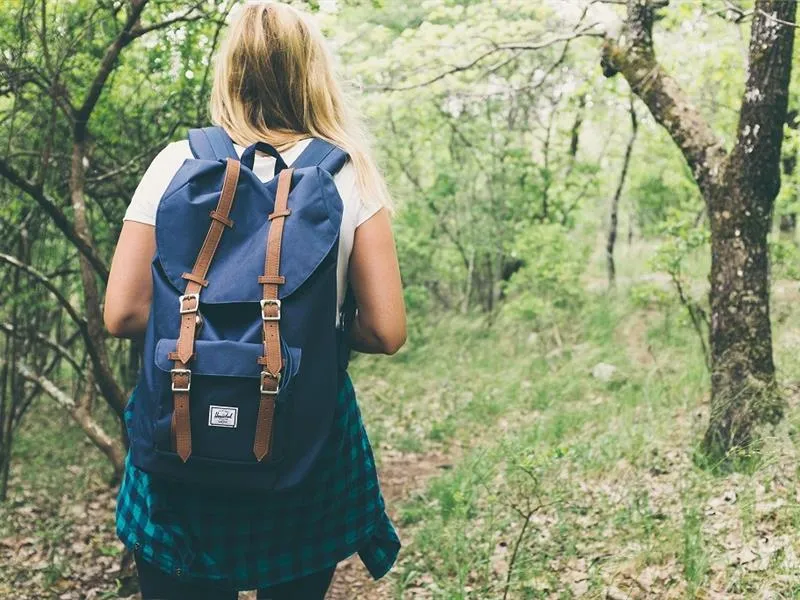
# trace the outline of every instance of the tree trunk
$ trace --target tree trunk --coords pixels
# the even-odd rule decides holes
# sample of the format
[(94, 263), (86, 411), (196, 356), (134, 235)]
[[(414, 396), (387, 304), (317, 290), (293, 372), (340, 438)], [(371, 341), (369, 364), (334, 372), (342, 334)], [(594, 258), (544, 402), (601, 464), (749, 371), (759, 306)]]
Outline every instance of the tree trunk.
[(787, 240), (793, 240), (795, 235), (797, 220), (797, 213), (788, 213), (780, 216), (779, 231)]
[(612, 200), (606, 249), (608, 282), (609, 288), (613, 288), (616, 283), (616, 268), (614, 255), (618, 226), (618, 215), (619, 203), (624, 187), (632, 153), (638, 129), (638, 121), (633, 102), (633, 96), (631, 96), (630, 105), (631, 133), (624, 156), (622, 168), (618, 184)]
[[(779, 225), (779, 231), (782, 237), (794, 242), (797, 222), (797, 213), (794, 212), (781, 215)], [(783, 170), (783, 174), (788, 178), (792, 177), (796, 171), (798, 157), (796, 153), (791, 154), (783, 157), (782, 162)], [(797, 130), (800, 126), (800, 120), (798, 120), (798, 111), (795, 108), (787, 113), (787, 125), (790, 129)]]
[[(80, 275), (82, 280), (88, 333), (91, 343), (87, 345), (96, 379), (109, 406), (115, 411), (121, 422), (126, 401), (123, 392), (117, 383), (109, 363), (105, 343), (105, 333), (101, 308), (100, 294), (95, 273), (88, 259), (83, 255), (79, 255)], [(75, 141), (73, 145), (71, 171), (69, 183), (76, 232), (94, 248), (94, 245), (86, 213), (86, 206), (84, 196), (85, 174), (85, 132), (79, 129), (75, 134)]]
[(673, 78), (668, 75), (656, 58), (651, 35), (655, 8), (666, 6), (666, 0), (628, 0), (626, 21), (618, 39), (605, 40), (602, 63), (606, 77), (621, 73), (657, 120), (667, 130), (684, 155), (705, 200), (710, 219), (712, 260), (710, 296), (711, 310), (710, 344), (712, 364), (711, 415), (703, 446), (713, 461), (726, 458), (730, 450), (748, 446), (753, 438), (753, 427), (760, 422), (774, 422), (782, 415), (782, 403), (777, 393), (772, 352), (769, 304), (769, 260), (767, 238), (780, 182), (780, 154), (786, 117), (797, 0), (756, 0), (750, 41), (748, 78), (741, 106), (736, 144), (728, 155), (719, 139)]
[(781, 150), (787, 113), (795, 29), (785, 23), (794, 23), (797, 5), (795, 0), (762, 0), (756, 3), (750, 43), (749, 72), (742, 104), (736, 144), (722, 170), (721, 186), (708, 200), (712, 236), (711, 301), (712, 396), (710, 421), (704, 442), (707, 453), (714, 458), (722, 458), (731, 448), (746, 447), (751, 443), (753, 426), (760, 422), (777, 422), (783, 414), (783, 403), (777, 392), (772, 352), (769, 293), (769, 254), (767, 240), (771, 227), (775, 200), (780, 188)]
[(710, 302), (711, 306), (710, 344), (712, 357), (712, 376), (711, 417), (704, 444), (711, 457), (720, 459), (730, 448), (749, 446), (752, 426), (764, 417), (773, 420), (781, 416), (780, 404), (776, 399), (770, 321), (767, 238), (774, 195), (768, 193), (756, 194), (748, 193), (734, 180), (711, 199), (711, 245), (712, 253)]

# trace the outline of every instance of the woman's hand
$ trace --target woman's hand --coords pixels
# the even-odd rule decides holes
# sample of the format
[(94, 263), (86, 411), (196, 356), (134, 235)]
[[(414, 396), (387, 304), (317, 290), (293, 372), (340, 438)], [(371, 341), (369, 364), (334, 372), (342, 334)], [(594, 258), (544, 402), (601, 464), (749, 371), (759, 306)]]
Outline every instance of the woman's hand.
[(387, 209), (382, 209), (356, 229), (349, 267), (349, 279), (356, 299), (357, 313), (350, 335), (351, 347), (358, 352), (394, 354), (406, 341), (406, 316), (398, 261)]
[(104, 311), (104, 320), (106, 328), (114, 337), (137, 338), (143, 335), (147, 325), (152, 297), (151, 263), (155, 254), (155, 230), (153, 226), (133, 221), (125, 221), (116, 248), (112, 262), (106, 293)]

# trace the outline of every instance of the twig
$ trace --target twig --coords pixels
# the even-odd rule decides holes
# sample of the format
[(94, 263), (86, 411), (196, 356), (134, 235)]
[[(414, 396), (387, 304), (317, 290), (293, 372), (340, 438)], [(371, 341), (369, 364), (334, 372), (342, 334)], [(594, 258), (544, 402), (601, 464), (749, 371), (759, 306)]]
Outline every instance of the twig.
[(783, 20), (768, 13), (767, 13), (762, 9), (758, 9), (757, 12), (769, 20), (787, 26), (794, 28), (800, 28), (799, 24), (789, 21)]
[[(681, 302), (686, 308), (692, 322), (693, 326), (697, 333), (701, 346), (703, 352), (705, 365), (709, 372), (711, 371), (711, 360), (708, 348), (706, 342), (706, 334), (703, 330), (698, 313), (699, 307), (691, 300), (685, 294), (679, 275), (671, 272), (670, 276), (677, 291)], [(709, 325), (705, 313), (701, 311), (700, 315), (708, 328)]]
[(485, 59), (499, 52), (510, 50), (521, 50), (525, 51), (538, 50), (563, 42), (567, 42), (582, 37), (604, 37), (604, 33), (590, 31), (599, 25), (599, 23), (593, 23), (566, 34), (558, 35), (549, 39), (533, 42), (513, 42), (501, 44), (493, 44), (491, 49), (487, 50), (471, 61), (462, 65), (457, 65), (423, 82), (404, 86), (390, 86), (382, 87), (380, 91), (406, 91), (428, 86), (458, 72), (469, 71)]
[(523, 525), (520, 532), (515, 541), (514, 547), (509, 561), (509, 565), (507, 571), (502, 600), (507, 600), (508, 594), (510, 590), (511, 579), (515, 563), (518, 555), (519, 549), (527, 531), (531, 518), (539, 508), (538, 506), (537, 508), (527, 514), (524, 519)]

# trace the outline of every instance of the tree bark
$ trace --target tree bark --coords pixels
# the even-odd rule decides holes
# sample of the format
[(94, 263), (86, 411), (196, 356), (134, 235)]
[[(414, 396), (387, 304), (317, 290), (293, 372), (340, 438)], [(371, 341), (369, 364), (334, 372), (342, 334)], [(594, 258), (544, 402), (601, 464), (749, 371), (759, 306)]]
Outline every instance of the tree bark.
[(776, 422), (782, 416), (783, 406), (776, 389), (770, 324), (768, 236), (771, 228), (775, 198), (780, 188), (780, 164), (784, 125), (786, 121), (795, 29), (784, 23), (795, 23), (797, 0), (758, 0), (755, 6), (749, 52), (749, 72), (741, 108), (736, 143), (722, 170), (722, 183), (708, 199), (712, 250), (711, 285), (711, 320), (710, 343), (713, 357), (711, 417), (704, 444), (711, 457), (723, 456), (730, 448), (745, 447), (751, 442), (753, 425), (761, 421)]
[[(94, 374), (106, 400), (122, 421), (126, 400), (123, 391), (117, 383), (109, 362), (105, 342), (105, 331), (102, 316), (100, 294), (94, 270), (84, 254), (78, 256), (86, 314), (86, 329), (89, 342), (87, 347), (91, 354)], [(85, 175), (84, 159), (86, 161), (84, 132), (77, 131), (73, 147), (71, 173), (69, 183), (74, 219), (74, 226), (79, 235), (93, 246), (93, 241), (86, 213), (86, 207), (84, 195)]]
[(728, 155), (707, 122), (657, 60), (652, 40), (654, 9), (666, 5), (665, 0), (627, 0), (627, 18), (619, 38), (605, 40), (602, 63), (606, 77), (621, 73), (657, 120), (667, 130), (686, 158), (706, 203), (710, 219), (712, 260), (710, 296), (711, 312), (710, 344), (712, 368), (711, 415), (703, 445), (712, 459), (725, 458), (731, 449), (746, 447), (753, 441), (753, 427), (763, 421), (773, 422), (782, 416), (782, 403), (776, 391), (769, 312), (769, 259), (767, 241), (775, 200), (780, 184), (780, 152), (786, 116), (797, 0), (756, 0), (749, 51), (748, 79), (741, 107), (736, 144)]

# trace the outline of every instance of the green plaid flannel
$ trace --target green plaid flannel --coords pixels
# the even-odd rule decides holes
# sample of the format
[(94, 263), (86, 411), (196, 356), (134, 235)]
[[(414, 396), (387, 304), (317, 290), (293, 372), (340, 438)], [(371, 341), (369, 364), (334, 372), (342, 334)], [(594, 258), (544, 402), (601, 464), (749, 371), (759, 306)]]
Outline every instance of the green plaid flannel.
[[(222, 580), (239, 590), (262, 588), (299, 578), (330, 567), (357, 552), (372, 576), (377, 579), (384, 575), (395, 562), (400, 546), (399, 538), (385, 511), (372, 452), (350, 378), (346, 377), (340, 393), (333, 428), (317, 463), (302, 486), (287, 492), (261, 493), (214, 490), (154, 478), (132, 465), (128, 456), (123, 480), (119, 491), (116, 518), (117, 534), (126, 546), (163, 570), (180, 577)], [(137, 399), (134, 391), (126, 411), (126, 421), (130, 418), (132, 404)]]

